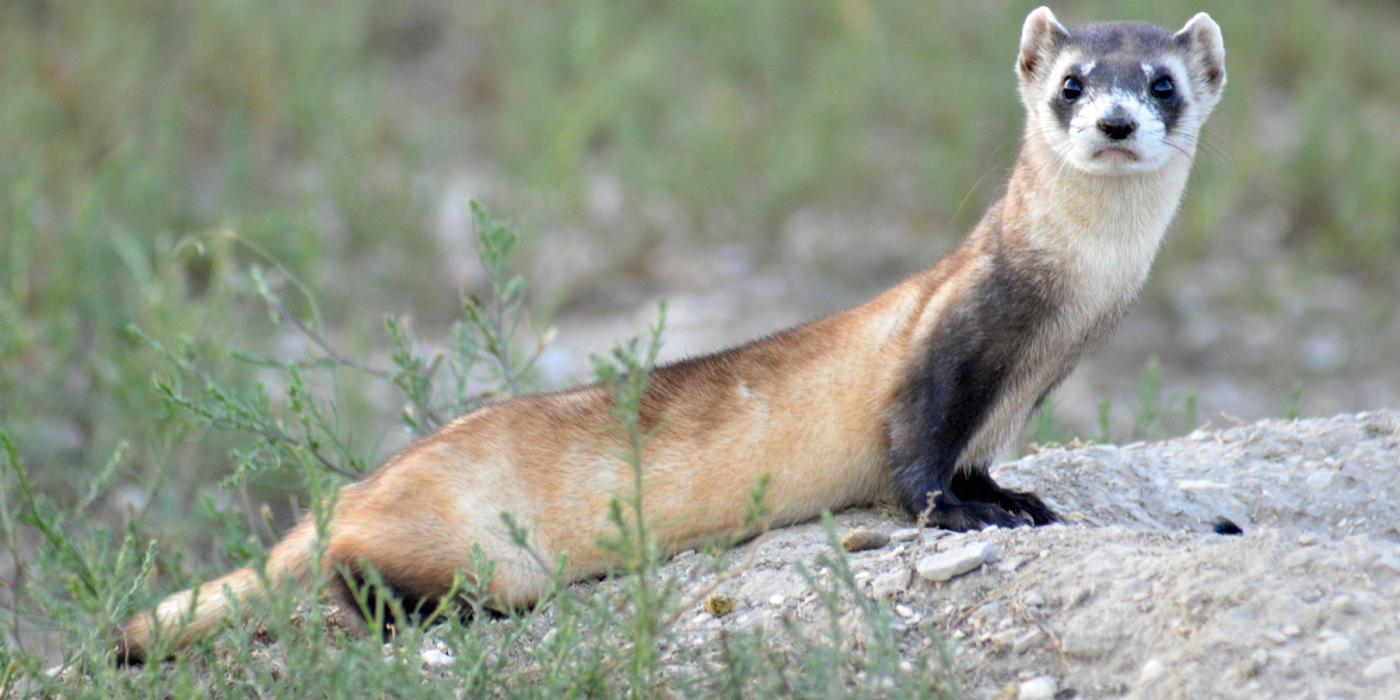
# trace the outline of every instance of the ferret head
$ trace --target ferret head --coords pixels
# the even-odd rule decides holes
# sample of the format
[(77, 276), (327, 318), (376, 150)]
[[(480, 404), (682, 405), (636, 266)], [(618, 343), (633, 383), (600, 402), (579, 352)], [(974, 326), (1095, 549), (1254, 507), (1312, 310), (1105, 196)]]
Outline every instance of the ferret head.
[(1115, 175), (1157, 171), (1177, 158), (1192, 161), (1200, 128), (1217, 103), (1226, 82), (1223, 41), (1219, 27), (1206, 13), (1198, 13), (1176, 34), (1152, 25), (1126, 22), (1097, 23), (1066, 29), (1045, 6), (1031, 12), (1024, 24), (1016, 69), (1027, 114), (1027, 140), (1038, 140), (1057, 158), (1082, 172)]

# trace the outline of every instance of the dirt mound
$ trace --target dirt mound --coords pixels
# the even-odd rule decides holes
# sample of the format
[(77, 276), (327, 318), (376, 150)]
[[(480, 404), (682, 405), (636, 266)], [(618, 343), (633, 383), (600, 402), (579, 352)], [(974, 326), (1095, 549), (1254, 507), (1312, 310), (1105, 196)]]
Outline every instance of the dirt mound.
[[(871, 529), (891, 536), (888, 545), (848, 555), (866, 594), (889, 598), (908, 650), (932, 643), (920, 628), (930, 622), (957, 643), (956, 670), (967, 697), (1116, 697), (1171, 698), (1238, 697), (1400, 697), (1400, 414), (1384, 411), (1314, 420), (1264, 422), (1152, 444), (1055, 449), (997, 467), (993, 473), (1004, 485), (1037, 491), (1068, 520), (1063, 526), (957, 534), (911, 530), (907, 520), (885, 509), (848, 511), (836, 517), (838, 532)], [(707, 644), (726, 628), (822, 620), (820, 605), (793, 565), (812, 562), (827, 546), (820, 523), (775, 530), (760, 545), (748, 570), (719, 588), (736, 606), (719, 619), (699, 609), (678, 628), (683, 643)], [(1212, 527), (1223, 516), (1244, 528), (1243, 536), (1219, 536)], [(686, 552), (666, 566), (671, 574), (685, 575), (698, 555)]]

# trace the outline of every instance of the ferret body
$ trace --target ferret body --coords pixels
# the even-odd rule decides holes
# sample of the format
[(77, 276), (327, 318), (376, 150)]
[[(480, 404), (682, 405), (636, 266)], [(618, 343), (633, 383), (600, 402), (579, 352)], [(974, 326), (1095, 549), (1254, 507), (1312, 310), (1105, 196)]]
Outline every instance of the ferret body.
[[(829, 510), (890, 498), (933, 525), (956, 530), (1052, 523), (1056, 514), (1035, 495), (1002, 489), (987, 475), (991, 460), (1016, 436), (1031, 412), (1118, 320), (1136, 297), (1184, 191), (1201, 127), (1224, 87), (1224, 49), (1218, 25), (1202, 12), (1175, 34), (1143, 23), (1102, 23), (1067, 29), (1044, 7), (1025, 21), (1016, 68), (1027, 116), (1022, 149), (1005, 191), (962, 245), (945, 259), (861, 306), (735, 349), (655, 369), (640, 407), (642, 427), (651, 433), (644, 450), (643, 505), (652, 533), (668, 551), (742, 527), (748, 491), (764, 477), (771, 525), (797, 523)], [(468, 414), (401, 452), (363, 481), (344, 487), (336, 500), (321, 561), (311, 561), (315, 526), (305, 521), (272, 549), (265, 569), (268, 580), (303, 579), (319, 568), (349, 604), (347, 578), (371, 565), (395, 594), (419, 601), (443, 596), (459, 572), (470, 576), (473, 546), (497, 563), (488, 589), (494, 606), (530, 605), (551, 583), (550, 573), (512, 542), (501, 515), (508, 512), (528, 533), (530, 548), (548, 563), (563, 555), (570, 581), (606, 574), (615, 563), (598, 541), (614, 533), (608, 502), (632, 494), (633, 472), (620, 457), (607, 388), (594, 386), (498, 403)], [(261, 580), (251, 569), (242, 569), (163, 601), (154, 612), (128, 621), (119, 640), (118, 660), (140, 663), (150, 651), (157, 625), (178, 647), (208, 632), (227, 615), (235, 599), (258, 594)]]

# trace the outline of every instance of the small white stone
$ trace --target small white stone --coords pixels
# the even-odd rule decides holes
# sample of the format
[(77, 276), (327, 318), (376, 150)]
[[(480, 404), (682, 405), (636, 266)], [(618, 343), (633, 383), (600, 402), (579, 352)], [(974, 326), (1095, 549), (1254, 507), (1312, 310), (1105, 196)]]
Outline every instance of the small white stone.
[(1041, 676), (1021, 683), (1019, 687), (1018, 700), (1053, 700), (1058, 689), (1057, 681), (1053, 677)]
[(1138, 680), (1140, 684), (1148, 684), (1153, 682), (1160, 678), (1165, 672), (1165, 666), (1160, 660), (1153, 658), (1147, 661), (1141, 668)]
[(942, 582), (980, 567), (991, 556), (993, 549), (989, 543), (974, 543), (922, 558), (916, 565), (916, 569), (922, 578), (936, 582)]
[(894, 606), (894, 612), (899, 616), (906, 619), (913, 616), (914, 612), (909, 606), (901, 604)]
[(1374, 660), (1365, 667), (1362, 672), (1363, 677), (1370, 680), (1375, 680), (1387, 677), (1393, 675), (1397, 672), (1397, 663), (1393, 657), (1385, 657)]
[(1119, 646), (1120, 635), (1108, 628), (1070, 628), (1062, 635), (1060, 647), (1067, 656), (1085, 659), (1092, 659), (1105, 657)]
[(1309, 473), (1305, 480), (1305, 484), (1311, 489), (1320, 491), (1328, 487), (1335, 478), (1335, 472), (1318, 470)]
[(421, 652), (420, 656), (423, 664), (428, 668), (432, 668), (449, 665), (455, 661), (454, 657), (439, 650), (435, 649), (429, 649)]
[(1310, 546), (1316, 544), (1319, 540), (1318, 536), (1312, 533), (1304, 533), (1297, 538), (1297, 543), (1302, 546)]
[(1042, 594), (1037, 590), (1031, 590), (1024, 595), (1022, 601), (1026, 606), (1039, 606), (1044, 605), (1045, 600)]
[(1296, 637), (1301, 634), (1301, 630), (1298, 625), (1290, 623), (1283, 628), (1283, 633), (1289, 637)]
[(1337, 656), (1348, 652), (1351, 648), (1351, 643), (1346, 637), (1338, 635), (1327, 639), (1318, 647), (1323, 656)]
[(1037, 629), (1031, 629), (1014, 640), (1012, 647), (1013, 652), (1017, 654), (1022, 654), (1031, 648), (1033, 644), (1037, 642), (1041, 636), (1041, 632)]
[(997, 568), (998, 572), (1008, 573), (1013, 572), (1026, 562), (1026, 558), (1017, 556), (1009, 558), (998, 563)]
[(780, 594), (773, 594), (769, 599), (769, 604), (775, 607), (780, 607), (784, 604), (785, 600), (784, 596)]
[(1381, 554), (1372, 561), (1372, 568), (1384, 572), (1392, 574), (1400, 574), (1400, 559), (1388, 552)]
[(916, 528), (902, 528), (891, 532), (889, 536), (892, 541), (899, 542), (909, 542), (920, 538), (920, 530)]
[(949, 531), (935, 528), (930, 528), (922, 531), (922, 540), (925, 545), (937, 542), (950, 534)]
[(897, 570), (883, 574), (875, 578), (872, 583), (872, 592), (875, 596), (883, 598), (890, 598), (905, 590), (909, 582), (911, 572), (907, 569), (902, 567)]
[(1016, 630), (1004, 630), (994, 634), (984, 635), (984, 639), (988, 641), (997, 649), (1002, 649), (1011, 647), (1014, 642)]

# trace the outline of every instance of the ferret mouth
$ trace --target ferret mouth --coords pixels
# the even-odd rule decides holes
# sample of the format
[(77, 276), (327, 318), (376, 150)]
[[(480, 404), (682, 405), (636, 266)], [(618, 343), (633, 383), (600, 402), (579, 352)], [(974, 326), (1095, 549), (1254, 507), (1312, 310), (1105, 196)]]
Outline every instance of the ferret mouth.
[(1110, 146), (1097, 150), (1092, 157), (1095, 160), (1103, 160), (1109, 162), (1135, 162), (1141, 159), (1137, 151), (1129, 148), (1117, 146)]

